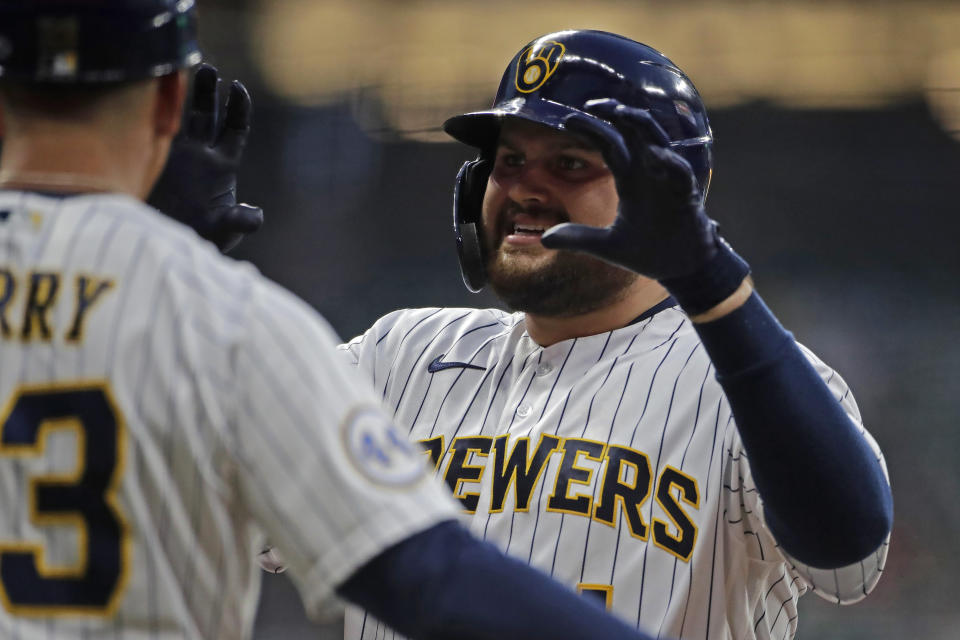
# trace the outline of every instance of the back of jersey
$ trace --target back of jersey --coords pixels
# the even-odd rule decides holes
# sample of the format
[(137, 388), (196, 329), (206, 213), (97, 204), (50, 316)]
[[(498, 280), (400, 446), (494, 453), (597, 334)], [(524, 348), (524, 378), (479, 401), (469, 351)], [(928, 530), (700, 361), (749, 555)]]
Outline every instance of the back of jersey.
[[(210, 371), (225, 370), (214, 344), (230, 341), (232, 319), (250, 281), (245, 268), (229, 266), (210, 245), (137, 201), (121, 195), (58, 196), (0, 190), (0, 496), (0, 637), (31, 639), (109, 637), (165, 639), (243, 637), (251, 626), (259, 586), (251, 561), (256, 545), (253, 529), (226, 506), (233, 498), (221, 479), (228, 459), (221, 440), (198, 425), (224, 423), (218, 409), (209, 377), (197, 380), (195, 362), (206, 358)], [(203, 325), (184, 330), (193, 313), (205, 316)]]
[(191, 230), (124, 195), (54, 196), (0, 190), (0, 639), (242, 640), (250, 635), (261, 581), (255, 558), (265, 535), (283, 552), (308, 614), (318, 619), (343, 610), (335, 589), (377, 554), (415, 533), (456, 516), (457, 508), (448, 491), (428, 473), (425, 456), (389, 422), (374, 391), (336, 354), (337, 335), (310, 306), (258, 274), (252, 266), (228, 260)]

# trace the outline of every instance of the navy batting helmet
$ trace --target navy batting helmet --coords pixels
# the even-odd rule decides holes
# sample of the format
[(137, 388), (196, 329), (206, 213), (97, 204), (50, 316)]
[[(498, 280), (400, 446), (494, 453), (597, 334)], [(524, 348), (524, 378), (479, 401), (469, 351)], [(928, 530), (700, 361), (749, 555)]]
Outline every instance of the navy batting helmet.
[(648, 110), (670, 138), (670, 147), (691, 164), (702, 198), (706, 197), (712, 170), (712, 133), (702, 100), (690, 79), (668, 58), (651, 47), (615, 34), (590, 30), (568, 30), (545, 35), (529, 43), (514, 56), (504, 73), (492, 109), (452, 117), (443, 124), (444, 131), (458, 140), (481, 150), (480, 157), (464, 165), (458, 176), (454, 197), (454, 226), (465, 284), (471, 291), (478, 291), (486, 281), (482, 237), (479, 232), (480, 208), (501, 123), (506, 118), (519, 118), (563, 130), (565, 117), (575, 112), (594, 117), (582, 111), (583, 104), (592, 99), (613, 98), (626, 105)]
[(195, 0), (0, 0), (0, 79), (39, 84), (84, 85), (106, 84), (161, 76), (198, 63), (201, 58), (197, 37)]

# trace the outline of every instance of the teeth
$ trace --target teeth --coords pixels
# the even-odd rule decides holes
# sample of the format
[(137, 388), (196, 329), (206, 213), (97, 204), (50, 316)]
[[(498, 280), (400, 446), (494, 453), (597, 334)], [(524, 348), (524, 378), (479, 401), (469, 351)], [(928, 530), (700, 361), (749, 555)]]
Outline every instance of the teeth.
[(542, 233), (545, 231), (546, 227), (531, 226), (521, 225), (514, 225), (514, 233)]

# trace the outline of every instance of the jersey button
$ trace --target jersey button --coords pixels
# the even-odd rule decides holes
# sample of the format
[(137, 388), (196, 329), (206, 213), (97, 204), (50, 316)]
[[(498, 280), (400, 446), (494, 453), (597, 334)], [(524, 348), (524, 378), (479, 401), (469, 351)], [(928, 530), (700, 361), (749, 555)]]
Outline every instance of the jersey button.
[(551, 373), (554, 369), (552, 365), (548, 363), (543, 363), (537, 366), (536, 373), (537, 376), (545, 376)]
[(517, 409), (517, 414), (521, 417), (526, 417), (531, 414), (532, 409), (530, 405), (526, 404), (521, 404)]

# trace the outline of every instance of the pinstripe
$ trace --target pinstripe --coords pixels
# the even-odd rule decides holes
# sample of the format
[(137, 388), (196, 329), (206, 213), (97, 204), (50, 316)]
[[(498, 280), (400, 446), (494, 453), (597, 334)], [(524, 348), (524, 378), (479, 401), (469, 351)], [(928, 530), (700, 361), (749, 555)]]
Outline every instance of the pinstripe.
[[(183, 566), (179, 573), (183, 576), (184, 592), (184, 599), (189, 602), (193, 597), (195, 581), (194, 570), (198, 562), (198, 558), (183, 557)], [(201, 513), (200, 508), (202, 504), (198, 501), (191, 501), (190, 507), (191, 531), (195, 532), (197, 538), (204, 538), (203, 522), (200, 518)], [(201, 470), (198, 465), (193, 465), (192, 490), (187, 494), (190, 495), (202, 490)], [(200, 408), (197, 407), (197, 423), (202, 419), (200, 415)], [(196, 623), (199, 627), (199, 618)]]
[[(708, 365), (705, 370), (698, 395), (697, 405), (693, 420), (690, 434), (681, 459), (680, 469), (685, 470), (686, 458), (698, 426), (700, 422), (700, 411), (703, 398), (703, 392), (707, 377), (711, 368), (708, 360)], [(676, 583), (678, 561), (675, 559), (673, 563), (673, 570), (671, 573), (671, 581), (670, 594), (667, 604), (668, 611), (673, 600), (674, 590)], [(662, 634), (664, 624), (667, 618), (667, 612), (665, 612), (658, 628), (658, 637)], [(687, 585), (687, 596), (685, 603), (689, 603), (689, 594), (692, 587), (692, 580)], [(691, 558), (688, 565), (691, 577), (693, 574), (693, 567), (694, 559)], [(691, 353), (691, 357), (701, 346), (697, 344)], [(709, 484), (709, 471), (706, 479)], [(710, 456), (712, 462), (713, 455)], [(686, 610), (683, 614), (685, 618)]]
[[(773, 591), (776, 586), (785, 580), (787, 575), (785, 570), (783, 574), (778, 580), (773, 583), (767, 591), (764, 597), (764, 602), (768, 598)], [(755, 631), (759, 626), (760, 622), (765, 618), (767, 611), (765, 607), (761, 615), (757, 619), (754, 625)]]
[(49, 212), (50, 221), (44, 225), (43, 231), (34, 246), (32, 254), (29, 258), (29, 262), (36, 264), (43, 264), (49, 261), (44, 258), (48, 244), (56, 229), (66, 200), (58, 199), (52, 211)]
[[(514, 424), (519, 408), (523, 403), (533, 382), (534, 378), (532, 368), (530, 374), (530, 379), (528, 380), (521, 397), (514, 407), (512, 413), (511, 419), (506, 431)], [(537, 356), (535, 361), (539, 364), (542, 357), (542, 350), (538, 350), (529, 354), (522, 363), (518, 377), (521, 376), (526, 369), (529, 362), (533, 359), (533, 355), (536, 354)]]
[[(52, 236), (63, 204), (59, 201), (50, 215), (50, 220), (44, 225), (44, 230), (36, 244), (27, 262), (44, 264), (41, 258), (46, 246)], [(35, 344), (31, 343), (23, 345), (23, 356), (20, 363), (18, 380), (25, 383), (30, 377), (28, 373), (28, 365), (36, 356), (37, 348)], [(27, 495), (23, 478), (25, 474), (21, 472), (16, 475), (16, 494), (19, 498), (17, 508), (18, 512), (22, 507), (22, 497)], [(15, 521), (14, 528), (16, 537), (20, 538), (24, 537), (24, 530), (21, 523)], [(21, 203), (26, 204), (27, 197)]]
[[(109, 248), (112, 244), (113, 240), (116, 236), (117, 224), (110, 224), (98, 241), (96, 250), (91, 249), (94, 256), (93, 262), (93, 271), (97, 273), (102, 273), (104, 268), (104, 263), (109, 252)], [(83, 370), (85, 362), (86, 350), (80, 349), (77, 354), (77, 367), (78, 371)]]
[[(315, 431), (307, 426), (313, 424), (313, 419), (309, 416), (299, 413), (296, 403), (292, 399), (290, 393), (278, 386), (276, 379), (271, 376), (261, 375), (260, 380), (261, 384), (256, 388), (271, 390), (274, 398), (271, 404), (275, 405), (281, 413), (285, 414), (290, 424), (295, 427), (294, 433), (300, 436), (304, 446), (312, 450), (322, 450), (323, 444)], [(277, 328), (258, 314), (253, 316), (254, 322), (261, 322), (269, 329), (272, 336), (277, 339), (279, 344), (275, 345), (285, 356), (285, 361), (294, 364), (304, 379), (312, 378), (310, 365), (301, 360), (296, 348), (283, 340), (283, 334), (277, 332)], [(251, 364), (266, 362), (270, 360), (259, 345), (252, 345), (251, 351), (256, 361)]]
[[(450, 437), (451, 439), (456, 438), (465, 421), (470, 409), (478, 396), (483, 389), (487, 379), (494, 371), (494, 367), (490, 366), (486, 370), (476, 390), (473, 394), (469, 402), (466, 406), (456, 428)], [(484, 342), (476, 352), (468, 361), (470, 364), (487, 346), (491, 346), (496, 341), (507, 335), (502, 333), (496, 335)], [(439, 409), (441, 410), (452, 392), (455, 385), (466, 372), (460, 371), (441, 401)], [(436, 430), (440, 415), (440, 411), (438, 410), (429, 434), (431, 438)], [(500, 378), (501, 382), (508, 369), (505, 369)], [(410, 429), (412, 430), (416, 423), (415, 419), (411, 424)]]
[[(140, 235), (135, 249), (132, 253), (131, 261), (122, 270), (131, 281), (135, 278), (141, 264), (147, 239), (146, 235)], [(124, 316), (131, 297), (132, 287), (123, 287), (120, 293), (117, 312), (115, 316), (111, 335), (117, 336), (120, 331), (121, 321)], [(117, 341), (115, 340), (109, 343), (106, 360), (110, 363), (106, 372), (111, 373), (116, 369), (115, 357)]]
[[(632, 363), (628, 369), (626, 377), (624, 381), (623, 389), (617, 403), (617, 407), (611, 420), (607, 441), (610, 441), (610, 435), (613, 431), (613, 426), (620, 411), (623, 401), (623, 397), (629, 387), (629, 382), (634, 366)], [(581, 563), (580, 576), (580, 581), (583, 582), (586, 568), (587, 552), (589, 545), (589, 538), (593, 520), (588, 523), (587, 530), (587, 534), (584, 541), (583, 554), (583, 559)], [(614, 571), (616, 566), (616, 560), (619, 549), (615, 548), (611, 569), (610, 580), (610, 584), (613, 584)], [(622, 517), (618, 511), (618, 521)], [(594, 495), (594, 503), (596, 500), (596, 489)]]
[[(710, 496), (710, 485), (713, 479), (713, 464), (719, 454), (722, 454), (722, 446), (718, 453), (717, 440), (720, 426), (720, 415), (722, 400), (717, 399), (716, 414), (713, 426), (713, 435), (710, 447), (704, 495)], [(686, 627), (687, 615), (690, 604), (689, 594), (684, 606), (684, 611), (681, 621), (679, 634), (682, 639)], [(692, 558), (688, 566), (690, 573), (690, 587), (692, 590), (694, 574), (693, 570), (694, 562)], [(705, 384), (713, 365), (708, 363), (707, 370), (702, 384)], [(715, 562), (716, 544), (716, 533), (719, 527), (715, 527), (714, 552), (713, 562)], [(702, 394), (698, 402), (698, 417), (700, 404), (702, 400)], [(714, 522), (719, 524), (719, 512)], [(661, 621), (661, 630), (665, 621)], [(711, 576), (713, 575), (713, 569), (711, 569)], [(711, 577), (711, 584), (714, 578)], [(684, 460), (686, 455), (685, 451)]]
[[(21, 382), (104, 380), (125, 432), (124, 465), (118, 493), (119, 512), (130, 533), (128, 578), (111, 619), (82, 621), (48, 618), (29, 623), (0, 610), (0, 634), (7, 638), (120, 638), (163, 640), (245, 638), (254, 612), (249, 598), (259, 578), (251, 568), (257, 528), (271, 528), (271, 537), (301, 565), (303, 597), (318, 614), (336, 606), (332, 588), (381, 549), (456, 512), (439, 483), (419, 483), (387, 493), (372, 484), (342, 450), (338, 427), (354, 408), (377, 406), (378, 397), (353, 384), (353, 371), (336, 372), (341, 365), (331, 330), (312, 312), (244, 265), (224, 259), (192, 232), (125, 196), (111, 195), (55, 198), (0, 191), (0, 208), (18, 202), (16, 238), (0, 226), (0, 266), (11, 266), (21, 288), (21, 274), (43, 270), (59, 272), (61, 289), (46, 313), (56, 333), (51, 341), (1, 342), (0, 402), (6, 402)], [(26, 473), (62, 472), (58, 465), (75, 457), (71, 441), (57, 438), (34, 466), (0, 457), (0, 493), (6, 507), (0, 515), (0, 538), (40, 541), (60, 563), (77, 555), (74, 537), (25, 522)], [(64, 328), (76, 306), (75, 277), (80, 273), (112, 281), (114, 286), (86, 310), (82, 340), (62, 348)], [(278, 371), (288, 377), (282, 389), (269, 388)], [(41, 213), (37, 224), (26, 218), (26, 211)], [(317, 464), (302, 464), (313, 449)], [(385, 514), (388, 523), (369, 527)], [(104, 529), (88, 526), (91, 537)], [(330, 495), (317, 487), (333, 487)]]
[[(418, 321), (418, 322), (405, 333), (397, 346), (397, 358), (403, 345), (403, 344), (414, 331), (420, 325), (439, 313), (440, 313), (441, 309), (436, 309), (429, 313)], [(383, 396), (386, 396), (388, 386), (390, 382), (390, 375), (388, 375), (383, 387)], [(389, 370), (392, 374), (397, 361), (395, 358), (393, 365)]]
[[(416, 424), (427, 398), (435, 376), (431, 375), (429, 381), (421, 399), (417, 412), (412, 421), (410, 429)], [(461, 369), (454, 378), (450, 385), (444, 398), (448, 397), (456, 384), (466, 372), (466, 369)], [(489, 324), (471, 329), (459, 337), (453, 345), (455, 347), (461, 340), (475, 331), (491, 326), (493, 324)], [(411, 368), (410, 373), (399, 397), (394, 412), (396, 413), (408, 384), (415, 368)], [(474, 352), (466, 362), (471, 365), (484, 347)], [(488, 345), (492, 339), (486, 341), (483, 346)], [(422, 364), (418, 358), (417, 364)], [(488, 370), (485, 376), (490, 374)]]
[[(25, 494), (24, 481), (22, 470), (18, 469), (13, 478), (13, 503), (17, 512), (21, 511)], [(3, 374), (6, 367), (0, 367), (0, 389), (14, 388), (15, 383), (23, 380), (25, 358), (21, 357), (21, 364), (18, 368), (19, 372), (11, 383), (4, 385)], [(17, 247), (12, 237), (8, 236), (5, 245), (5, 254), (10, 255), (17, 255)], [(12, 640), (20, 640), (20, 622), (19, 618), (12, 618)], [(11, 527), (15, 537), (19, 538), (23, 536), (22, 524), (18, 521), (14, 521)], [(22, 193), (17, 196), (16, 210), (21, 211), (25, 209), (24, 204), (27, 195)], [(11, 500), (5, 500), (5, 504), (10, 504)], [(19, 460), (16, 465), (20, 465)]]
[[(303, 502), (310, 505), (324, 520), (332, 517), (320, 496), (304, 487), (293, 473), (296, 466), (294, 459), (289, 456), (287, 449), (309, 448), (313, 445), (305, 439), (302, 443), (285, 445), (276, 436), (273, 429), (261, 429), (251, 433), (245, 433), (245, 438), (257, 437), (262, 439), (265, 447), (257, 450), (259, 456), (269, 455), (277, 459), (278, 464), (270, 467), (286, 475), (290, 485), (294, 488)], [(272, 388), (273, 380), (265, 375), (260, 381), (261, 385), (271, 388), (276, 398), (273, 402), (264, 404), (280, 407), (289, 408), (289, 403), (280, 390)], [(296, 434), (303, 437), (303, 424), (309, 424), (305, 416), (288, 417), (288, 423), (299, 426), (288, 435)], [(251, 405), (247, 411), (256, 423), (269, 425), (272, 421), (267, 416), (259, 415)], [(246, 465), (249, 472), (257, 474), (257, 469), (252, 460), (248, 460)], [(262, 357), (258, 361), (263, 362)]]
[[(527, 562), (530, 563), (531, 561), (536, 540), (536, 535), (539, 530), (538, 526), (542, 509), (537, 509), (529, 551), (527, 555)], [(565, 399), (555, 428), (553, 434), (556, 436), (559, 432), (560, 426), (566, 413), (571, 394), (569, 392)], [(543, 492), (546, 487), (546, 483), (541, 483), (537, 503), (539, 505), (543, 503)], [(561, 513), (561, 525), (563, 515)]]
[[(715, 516), (714, 537), (711, 556), (711, 563), (707, 615), (707, 624), (703, 629), (705, 640), (709, 640), (709, 635), (710, 627), (709, 623), (712, 619), (714, 595), (716, 591), (720, 586), (716, 578), (716, 567), (719, 549), (719, 536), (724, 527), (722, 522), (725, 517), (725, 512), (720, 512), (723, 505), (722, 501), (717, 501), (717, 510)], [(720, 442), (725, 442), (727, 438), (727, 433), (733, 423), (731, 416), (724, 428), (724, 435)]]
[[(93, 205), (92, 205), (79, 216), (70, 216), (72, 222), (74, 222), (74, 228), (69, 234), (69, 239), (66, 243), (67, 247), (67, 251), (59, 267), (60, 272), (71, 271), (73, 265), (75, 250), (78, 244), (77, 239), (84, 226), (84, 218), (88, 217), (93, 210)], [(56, 369), (57, 361), (51, 357), (49, 361), (49, 369), (47, 375), (48, 379), (57, 379)], [(58, 305), (56, 311), (59, 315), (60, 320), (70, 311), (68, 307)], [(65, 278), (60, 285), (61, 289), (66, 289), (69, 284)], [(62, 326), (62, 322), (54, 321), (54, 326)], [(61, 295), (67, 295), (70, 291), (61, 291)]]
[[(676, 395), (677, 383), (690, 360), (699, 345), (695, 345), (693, 349), (688, 355), (676, 377), (673, 384), (664, 422), (660, 437), (656, 460), (653, 465), (653, 477), (659, 478), (660, 463), (663, 453), (663, 444), (666, 434), (666, 429), (669, 422)], [(640, 591), (640, 597), (637, 616), (639, 621), (644, 600), (643, 595), (646, 582), (646, 570), (647, 556), (651, 546), (646, 545), (643, 550), (643, 558)], [(649, 521), (653, 527), (653, 500), (650, 500)], [(664, 357), (664, 362), (677, 342), (675, 338)], [(651, 382), (651, 389), (660, 367), (658, 367)], [(631, 441), (632, 446), (636, 433), (636, 426)], [(619, 534), (618, 536), (618, 548), (619, 546)], [(672, 592), (672, 582), (671, 584), (671, 596)]]
[[(401, 390), (397, 397), (394, 407), (393, 406), (394, 413), (398, 410), (400, 405), (403, 400), (411, 378), (415, 369), (420, 365), (424, 355), (430, 348), (434, 341), (429, 341), (424, 346), (418, 356), (410, 367)], [(441, 328), (436, 335), (435, 340), (440, 336), (443, 331), (460, 320), (468, 314), (464, 314), (450, 321)]]
[[(512, 416), (509, 424), (505, 432), (509, 432), (516, 419), (518, 409), (522, 405), (533, 382), (534, 378), (533, 371), (531, 370), (529, 379), (521, 397), (514, 407), (512, 412)], [(527, 364), (535, 353), (537, 354), (537, 363), (542, 356), (542, 351), (538, 349), (527, 356), (521, 366), (521, 374), (526, 368)], [(488, 517), (484, 527), (483, 538), (486, 540), (487, 530), (490, 520), (490, 516), (488, 513)], [(508, 537), (507, 548), (509, 548), (510, 539)], [(512, 525), (511, 530), (512, 533)]]
[(504, 367), (499, 380), (488, 401), (487, 408), (480, 426), (479, 433), (483, 433), (495, 401), (500, 390), (507, 373), (512, 369), (512, 361)]
[[(540, 420), (542, 420), (548, 406), (565, 367), (576, 344), (577, 340), (575, 337), (571, 342), (563, 361), (557, 372), (547, 397), (540, 414)], [(512, 542), (512, 534), (516, 517), (516, 511), (511, 515), (510, 534), (506, 547), (509, 552)], [(539, 520), (540, 509), (537, 509), (533, 529), (532, 537), (535, 537)], [(561, 411), (561, 418), (558, 422), (554, 435), (558, 434), (559, 425), (562, 420), (563, 411)], [(541, 482), (541, 493), (537, 503), (539, 505), (542, 498), (543, 485)], [(566, 399), (569, 400), (569, 393)], [(531, 553), (533, 548), (531, 544)]]
[[(207, 637), (216, 638), (220, 637), (220, 630), (222, 625), (223, 607), (224, 601), (222, 598), (216, 600), (210, 609), (211, 617), (207, 624), (207, 628), (211, 630)], [(224, 573), (224, 566), (225, 556), (223, 548), (218, 546), (215, 564), (216, 568), (216, 577), (215, 584), (226, 584)]]
[(541, 410), (540, 419), (542, 419), (548, 406), (565, 367), (576, 344), (576, 337), (571, 342), (563, 361), (558, 371), (545, 401), (543, 405), (543, 409)]
[[(151, 577), (148, 583), (149, 593), (147, 603), (150, 619), (154, 622), (150, 632), (153, 639), (158, 637), (157, 619), (160, 608), (157, 591), (154, 587), (157, 570), (154, 554), (147, 554), (146, 565)], [(145, 387), (147, 368), (153, 343), (149, 339), (144, 350), (138, 378), (137, 391), (138, 402), (137, 409), (138, 414), (144, 414), (143, 402), (146, 397)], [(167, 515), (169, 507), (169, 493), (164, 489), (161, 505), (159, 509), (157, 526), (161, 540), (166, 539), (167, 526), (169, 522)], [(163, 454), (169, 469), (172, 462), (173, 435), (169, 433), (160, 433), (156, 435), (163, 444)], [(164, 291), (160, 290), (154, 299), (155, 303), (150, 325), (148, 325), (148, 335), (153, 335), (154, 331), (155, 321), (160, 315), (159, 311)], [(174, 413), (175, 399), (172, 393), (167, 392), (165, 405), (166, 411), (164, 424), (171, 424)], [(175, 339), (173, 343), (176, 347), (178, 357), (182, 357), (179, 336), (179, 323), (174, 321), (172, 325)], [(164, 487), (168, 486), (165, 482)]]
[[(581, 433), (581, 438), (585, 435), (588, 427), (595, 400), (609, 379), (619, 360), (619, 356), (614, 358), (606, 372), (604, 379), (594, 392), (588, 405), (586, 415)], [(554, 547), (553, 558), (551, 563), (550, 576), (555, 575), (556, 565), (561, 537), (566, 514), (560, 514), (560, 522)], [(633, 343), (632, 339), (625, 350), (620, 355), (624, 355)], [(607, 347), (605, 343), (604, 349)]]

